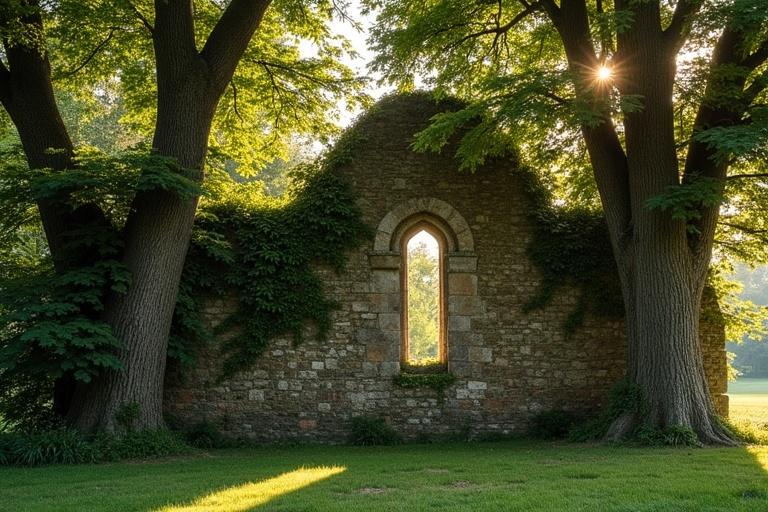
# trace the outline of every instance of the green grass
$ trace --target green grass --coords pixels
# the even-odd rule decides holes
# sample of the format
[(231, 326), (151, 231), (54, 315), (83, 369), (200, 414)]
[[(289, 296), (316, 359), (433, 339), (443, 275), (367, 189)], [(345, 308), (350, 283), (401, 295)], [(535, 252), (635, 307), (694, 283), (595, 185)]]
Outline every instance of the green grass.
[(0, 469), (0, 509), (11, 511), (104, 511), (229, 512), (252, 510), (291, 511), (535, 511), (768, 511), (768, 447), (684, 449), (650, 449), (521, 441), (497, 443), (414, 445), (375, 448), (355, 447), (299, 447), (217, 451), (164, 461), (95, 465)]
[(768, 424), (768, 379), (740, 379), (736, 381), (729, 383), (728, 391), (729, 397), (729, 415), (732, 420), (739, 421), (749, 421), (759, 424)]

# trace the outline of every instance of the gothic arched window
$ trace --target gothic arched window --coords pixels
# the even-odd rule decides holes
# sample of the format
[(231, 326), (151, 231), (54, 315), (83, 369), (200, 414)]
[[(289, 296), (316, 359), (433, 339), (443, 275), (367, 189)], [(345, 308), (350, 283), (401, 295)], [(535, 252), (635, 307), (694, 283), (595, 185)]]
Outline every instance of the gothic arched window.
[(409, 228), (402, 238), (403, 246), (401, 250), (403, 275), (402, 280), (402, 321), (403, 335), (402, 358), (404, 363), (412, 365), (421, 365), (446, 362), (444, 258), (446, 244), (444, 236), (439, 229), (427, 222), (421, 222)]

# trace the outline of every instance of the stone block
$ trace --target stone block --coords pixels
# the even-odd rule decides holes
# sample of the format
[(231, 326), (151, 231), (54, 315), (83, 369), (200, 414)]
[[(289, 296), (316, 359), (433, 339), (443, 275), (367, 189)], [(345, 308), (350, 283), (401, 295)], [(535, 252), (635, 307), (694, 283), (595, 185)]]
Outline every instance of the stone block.
[(477, 295), (477, 276), (470, 273), (449, 273), (448, 278), (448, 292), (449, 296), (454, 295)]
[(469, 348), (469, 360), (472, 362), (488, 363), (492, 361), (492, 349), (485, 347), (479, 347), (475, 346)]
[(457, 331), (459, 332), (470, 331), (471, 327), (471, 321), (470, 317), (466, 316), (458, 315), (449, 315), (448, 326), (448, 331)]
[(377, 293), (391, 293), (398, 292), (400, 288), (400, 279), (399, 272), (391, 270), (381, 270), (377, 269), (372, 271), (372, 289)]
[(455, 343), (452, 343), (453, 339), (449, 340), (449, 359), (453, 361), (467, 361), (469, 358), (469, 347)]
[(298, 425), (301, 430), (312, 430), (316, 428), (317, 426), (317, 421), (313, 419), (303, 419), (299, 420)]
[(402, 259), (399, 253), (387, 252), (389, 253), (373, 253), (369, 254), (369, 263), (372, 269), (387, 270), (399, 270), (400, 268)]
[(400, 297), (400, 293), (376, 293), (374, 294), (370, 294), (370, 300), (371, 310), (377, 312), (395, 312), (399, 311)]
[(388, 346), (381, 344), (377, 344), (375, 345), (369, 345), (366, 349), (366, 359), (370, 362), (383, 362), (388, 354)]
[(394, 331), (400, 331), (400, 314), (396, 313), (380, 313), (378, 316), (379, 323), (379, 327), (383, 330)]
[(483, 311), (482, 302), (479, 297), (472, 295), (451, 295), (448, 300), (448, 307), (449, 313), (470, 316), (482, 314)]
[(248, 392), (248, 399), (252, 401), (263, 401), (265, 396), (264, 394), (264, 390), (258, 389), (253, 389)]
[(394, 376), (400, 373), (400, 363), (397, 361), (388, 361), (381, 363), (380, 370), (381, 376)]
[(447, 271), (450, 273), (469, 273), (477, 271), (477, 256), (459, 255), (452, 255), (454, 254), (448, 256), (448, 260)]

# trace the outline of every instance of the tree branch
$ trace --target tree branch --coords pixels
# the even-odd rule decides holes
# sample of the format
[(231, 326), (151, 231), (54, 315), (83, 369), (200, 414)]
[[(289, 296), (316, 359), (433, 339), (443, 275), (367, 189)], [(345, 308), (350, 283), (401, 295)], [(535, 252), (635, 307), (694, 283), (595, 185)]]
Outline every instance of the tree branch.
[[(614, 251), (622, 280), (626, 282), (631, 262), (626, 249), (631, 240), (632, 228), (632, 207), (629, 183), (628, 161), (615, 127), (608, 113), (603, 113), (602, 122), (596, 125), (582, 125), (582, 131), (590, 159), (603, 206)], [(566, 54), (570, 70), (575, 75), (576, 99), (592, 102), (594, 94), (590, 90), (591, 76), (599, 63), (592, 41), (587, 8), (584, 0), (562, 0), (558, 8), (552, 0), (540, 0), (560, 35)]]
[(59, 78), (73, 76), (87, 66), (90, 61), (104, 48), (109, 44), (115, 33), (120, 28), (116, 27), (112, 27), (109, 33), (105, 39), (98, 43), (81, 64), (80, 64), (73, 69), (65, 72), (61, 74)]
[(768, 173), (754, 173), (752, 174), (748, 173), (743, 174), (739, 174), (731, 175), (726, 178), (728, 180), (746, 179), (753, 178), (768, 178)]
[[(736, 102), (732, 105), (710, 105), (708, 98), (717, 97), (718, 88), (723, 86), (722, 82), (711, 79), (715, 70), (723, 66), (740, 65), (743, 59), (742, 53), (744, 33), (727, 25), (715, 45), (710, 64), (710, 78), (705, 89), (704, 96), (695, 119), (693, 129), (693, 134), (715, 127), (735, 126), (741, 122), (749, 103)], [(683, 183), (689, 183), (701, 177), (717, 179), (723, 187), (726, 181), (729, 162), (715, 157), (715, 149), (691, 136), (683, 172)], [(702, 206), (700, 216), (695, 226), (700, 236), (690, 239), (690, 243), (698, 271), (702, 276), (708, 268), (712, 245), (719, 215), (719, 206)], [(725, 87), (744, 91), (747, 73), (733, 75)]]
[(768, 229), (756, 229), (745, 226), (740, 224), (732, 223), (724, 221), (720, 221), (718, 224), (730, 227), (749, 234), (756, 235), (760, 235), (768, 233)]
[(741, 61), (741, 65), (748, 68), (752, 70), (756, 69), (756, 68), (768, 59), (768, 39), (765, 39), (755, 52), (747, 56)]
[(703, 4), (703, 0), (678, 0), (672, 19), (668, 27), (664, 30), (664, 34), (676, 52), (682, 47), (688, 34), (690, 27), (688, 20), (691, 15), (696, 13)]
[(239, 61), (270, 4), (272, 0), (232, 0), (211, 32), (200, 54), (207, 64), (210, 72), (211, 84), (215, 92), (222, 92), (232, 76)]
[(495, 34), (493, 46), (495, 46), (500, 35), (505, 33), (515, 26), (528, 16), (537, 10), (542, 6), (541, 2), (535, 2), (531, 4), (528, 4), (523, 10), (516, 15), (507, 23), (503, 25), (498, 25), (498, 18), (496, 27), (489, 28), (472, 33), (465, 36), (456, 41), (447, 45), (442, 49), (445, 51), (455, 48), (459, 46), (470, 39), (474, 39), (483, 35)]
[(130, 6), (136, 17), (140, 20), (142, 24), (148, 31), (150, 35), (154, 35), (154, 28), (149, 21), (139, 10), (131, 1), (127, 1), (128, 5)]
[(5, 103), (9, 100), (10, 93), (11, 89), (11, 76), (10, 72), (3, 62), (0, 60), (0, 102)]
[(240, 121), (244, 122), (244, 119), (240, 113), (238, 107), (238, 96), (237, 88), (233, 80), (230, 80), (230, 85), (232, 90), (233, 100), (233, 109), (236, 115), (240, 120)]

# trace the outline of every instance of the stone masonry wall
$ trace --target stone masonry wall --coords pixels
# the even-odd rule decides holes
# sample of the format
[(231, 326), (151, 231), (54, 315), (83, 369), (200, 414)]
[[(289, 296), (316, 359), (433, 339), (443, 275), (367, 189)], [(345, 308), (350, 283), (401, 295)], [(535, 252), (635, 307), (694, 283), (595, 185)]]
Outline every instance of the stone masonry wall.
[[(350, 417), (365, 414), (385, 417), (398, 432), (410, 437), (470, 430), (471, 434), (520, 432), (527, 428), (530, 417), (541, 411), (560, 409), (586, 412), (602, 407), (611, 387), (625, 372), (626, 341), (622, 322), (590, 317), (568, 338), (562, 326), (577, 302), (578, 290), (562, 290), (544, 309), (527, 313), (521, 311), (539, 287), (541, 275), (525, 255), (532, 231), (526, 212), (528, 205), (510, 161), (497, 160), (472, 173), (458, 171), (453, 146), (439, 153), (420, 154), (409, 149), (414, 136), (440, 108), (423, 95), (408, 95), (384, 99), (353, 127), (362, 138), (354, 160), (342, 169), (357, 193), (366, 223), (377, 229), (376, 239), (354, 251), (343, 274), (322, 270), (327, 293), (341, 304), (326, 342), (310, 339), (294, 348), (288, 338), (274, 340), (269, 350), (251, 370), (217, 384), (220, 361), (214, 348), (203, 354), (197, 367), (178, 379), (170, 379), (166, 391), (166, 411), (184, 424), (212, 421), (226, 434), (262, 441), (293, 440), (336, 442), (346, 439)], [(391, 381), (401, 371), (401, 292), (400, 237), (410, 224), (430, 221), (446, 235), (447, 366), (458, 380), (441, 395), (430, 389), (402, 389)], [(727, 413), (724, 337), (721, 327), (704, 322), (701, 336), (710, 388), (720, 411)], [(235, 305), (221, 299), (208, 300), (203, 312), (211, 326), (222, 320)]]

